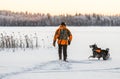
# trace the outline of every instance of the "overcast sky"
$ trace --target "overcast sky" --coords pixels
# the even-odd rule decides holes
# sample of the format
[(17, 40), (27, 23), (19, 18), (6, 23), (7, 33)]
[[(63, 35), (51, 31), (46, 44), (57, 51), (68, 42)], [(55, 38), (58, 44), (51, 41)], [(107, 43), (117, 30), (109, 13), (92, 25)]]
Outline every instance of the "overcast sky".
[(120, 12), (120, 0), (0, 0), (0, 10), (11, 10), (17, 12), (17, 11), (19, 12), (21, 11), (26, 12), (24, 11), (39, 13), (37, 12), (44, 13), (49, 13), (55, 15), (64, 14), (68, 13), (66, 14), (84, 13), (88, 13), (87, 14), (91, 13), (106, 14), (119, 14)]

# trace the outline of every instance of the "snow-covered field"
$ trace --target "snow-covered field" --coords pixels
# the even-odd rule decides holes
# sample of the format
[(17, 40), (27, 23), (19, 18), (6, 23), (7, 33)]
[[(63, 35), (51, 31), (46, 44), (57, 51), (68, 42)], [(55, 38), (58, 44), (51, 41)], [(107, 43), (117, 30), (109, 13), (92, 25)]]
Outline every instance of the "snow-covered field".
[[(70, 46), (68, 46), (68, 63), (64, 62), (58, 60), (57, 48), (57, 44), (55, 48), (52, 46), (53, 36), (55, 31), (57, 27), (0, 27), (0, 33), (5, 33), (8, 35), (12, 34), (14, 32), (16, 38), (19, 34), (23, 35), (34, 36), (34, 34), (36, 34), (38, 38), (38, 48), (25, 48), (27, 49), (16, 48), (15, 51), (10, 51), (14, 48), (8, 48), (4, 49), (0, 48), (0, 79), (119, 79), (120, 77), (120, 56), (119, 58), (120, 52), (120, 27), (67, 27), (71, 30), (73, 37), (73, 38), (72, 42)], [(111, 57), (110, 59), (105, 61), (101, 59), (102, 60), (92, 59), (88, 59), (88, 58), (92, 53), (91, 48), (90, 50), (89, 45), (93, 44), (95, 43), (100, 47), (104, 49), (109, 47)], [(34, 40), (33, 38), (33, 42), (35, 42)]]

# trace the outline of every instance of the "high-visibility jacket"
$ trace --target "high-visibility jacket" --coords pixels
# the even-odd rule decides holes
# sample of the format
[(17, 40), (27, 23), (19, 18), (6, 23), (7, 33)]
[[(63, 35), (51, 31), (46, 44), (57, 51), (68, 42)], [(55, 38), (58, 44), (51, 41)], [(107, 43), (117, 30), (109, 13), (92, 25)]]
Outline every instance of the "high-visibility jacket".
[[(64, 45), (68, 45), (68, 40), (71, 41), (72, 39), (72, 35), (69, 29), (67, 28), (65, 27), (67, 26), (60, 25), (58, 29), (57, 29), (55, 33), (54, 38), (53, 40), (56, 41), (57, 39), (58, 43), (59, 44)], [(66, 29), (68, 36), (67, 34), (67, 39), (61, 39), (60, 36), (60, 31), (64, 29), (65, 31)]]

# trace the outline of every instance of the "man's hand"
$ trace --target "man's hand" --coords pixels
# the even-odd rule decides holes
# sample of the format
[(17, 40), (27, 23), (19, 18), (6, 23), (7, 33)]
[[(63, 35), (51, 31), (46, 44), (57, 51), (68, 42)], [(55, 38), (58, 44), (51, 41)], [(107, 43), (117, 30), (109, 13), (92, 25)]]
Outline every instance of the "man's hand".
[(70, 39), (69, 41), (68, 39), (68, 45), (72, 44), (71, 43)]
[(55, 45), (56, 41), (53, 41), (53, 45), (55, 48)]

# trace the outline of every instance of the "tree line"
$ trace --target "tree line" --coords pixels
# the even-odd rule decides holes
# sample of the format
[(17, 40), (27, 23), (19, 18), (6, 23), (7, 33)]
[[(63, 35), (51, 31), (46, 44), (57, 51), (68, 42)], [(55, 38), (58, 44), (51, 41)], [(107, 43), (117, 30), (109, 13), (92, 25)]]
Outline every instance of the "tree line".
[(52, 15), (48, 13), (47, 14), (39, 13), (30, 13), (26, 11), (27, 12), (15, 12), (3, 10), (0, 10), (0, 26), (57, 26), (62, 22), (66, 22), (67, 25), (72, 26), (120, 26), (120, 15), (108, 15), (94, 14), (96, 13), (90, 14), (85, 14), (77, 13), (73, 15), (68, 14), (56, 15)]

